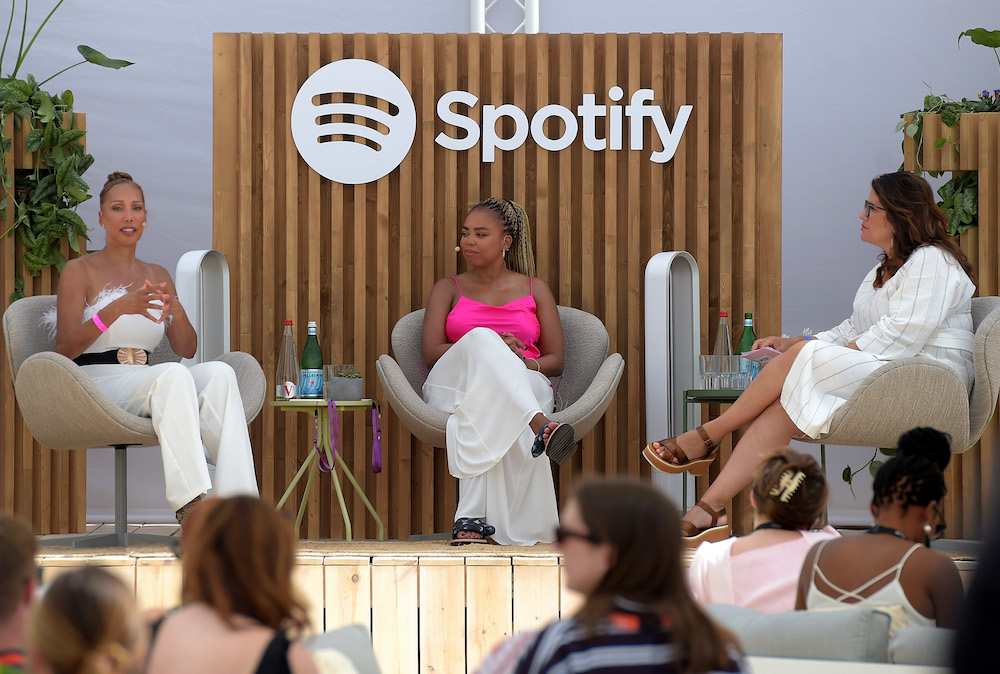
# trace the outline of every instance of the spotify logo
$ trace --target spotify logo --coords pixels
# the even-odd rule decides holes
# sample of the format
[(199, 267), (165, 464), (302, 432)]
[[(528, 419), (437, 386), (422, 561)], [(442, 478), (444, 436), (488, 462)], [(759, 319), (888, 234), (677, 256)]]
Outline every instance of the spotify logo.
[[(485, 104), (477, 111), (480, 99), (471, 92), (461, 90), (444, 92), (436, 101), (437, 120), (447, 127), (435, 136), (434, 143), (450, 151), (468, 151), (479, 145), (483, 164), (496, 161), (497, 152), (513, 151), (522, 146), (529, 137), (542, 150), (557, 152), (571, 147), (581, 135), (584, 147), (593, 152), (644, 151), (648, 136), (654, 136), (661, 148), (649, 150), (648, 160), (661, 165), (673, 159), (694, 107), (680, 104), (671, 121), (666, 110), (652, 102), (656, 98), (653, 89), (638, 88), (626, 100), (623, 88), (615, 84), (607, 90), (607, 104), (599, 103), (594, 93), (583, 93), (581, 104), (573, 108), (551, 103), (538, 109), (531, 115), (514, 104)], [(298, 152), (311, 168), (329, 180), (345, 184), (364, 184), (383, 178), (402, 163), (415, 139), (416, 115), (413, 99), (403, 82), (393, 73), (377, 63), (361, 59), (344, 59), (325, 65), (311, 75), (297, 92), (291, 111), (291, 132)], [(551, 117), (561, 121), (562, 134), (550, 138), (545, 125)], [(496, 125), (506, 117), (515, 129), (509, 138), (501, 135)]]
[(363, 184), (382, 178), (400, 165), (412, 145), (416, 128), (416, 116), (413, 101), (406, 87), (394, 73), (377, 63), (361, 59), (344, 59), (327, 64), (316, 71), (305, 81), (297, 93), (291, 111), (291, 129), (294, 142), (300, 155), (311, 168), (329, 180), (345, 184)]

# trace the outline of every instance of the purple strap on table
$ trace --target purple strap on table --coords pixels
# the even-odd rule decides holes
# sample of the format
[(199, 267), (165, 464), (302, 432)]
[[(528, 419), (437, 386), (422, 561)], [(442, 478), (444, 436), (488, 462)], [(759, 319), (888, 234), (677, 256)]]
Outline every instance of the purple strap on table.
[(372, 447), (372, 470), (374, 474), (380, 473), (382, 469), (381, 423), (381, 412), (377, 401), (373, 401), (372, 410), (373, 446)]
[[(332, 453), (332, 462), (327, 469), (327, 471), (331, 470), (336, 466), (338, 459), (338, 447), (340, 443), (339, 432), (340, 428), (336, 405), (333, 400), (327, 399), (328, 409), (328, 419)], [(325, 458), (321, 455), (321, 460), (326, 463)]]
[(317, 462), (321, 472), (329, 472), (333, 469), (326, 460), (325, 455), (319, 446), (318, 440), (319, 430), (318, 409), (314, 411), (314, 439), (313, 443), (314, 449), (317, 455)]

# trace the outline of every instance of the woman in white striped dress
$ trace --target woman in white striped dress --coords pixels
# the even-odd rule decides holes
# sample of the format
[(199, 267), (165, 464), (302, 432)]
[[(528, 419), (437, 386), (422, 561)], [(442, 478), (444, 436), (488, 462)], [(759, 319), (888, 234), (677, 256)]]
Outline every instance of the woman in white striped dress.
[(737, 401), (719, 417), (678, 437), (648, 444), (642, 453), (650, 464), (662, 472), (702, 474), (707, 470), (724, 435), (751, 422), (726, 465), (698, 503), (684, 517), (682, 524), (689, 545), (727, 537), (723, 505), (747, 484), (764, 455), (798, 435), (817, 436), (827, 431), (832, 417), (867, 376), (893, 359), (915, 356), (930, 357), (953, 368), (971, 390), (974, 375), (971, 298), (975, 290), (972, 268), (964, 254), (946, 233), (947, 216), (935, 203), (933, 192), (925, 180), (908, 172), (884, 174), (872, 180), (872, 188), (861, 214), (861, 239), (882, 249), (880, 264), (869, 272), (856, 294), (851, 317), (832, 329), (810, 337), (787, 338), (771, 336), (756, 341), (754, 349), (769, 345), (783, 353), (769, 362)]

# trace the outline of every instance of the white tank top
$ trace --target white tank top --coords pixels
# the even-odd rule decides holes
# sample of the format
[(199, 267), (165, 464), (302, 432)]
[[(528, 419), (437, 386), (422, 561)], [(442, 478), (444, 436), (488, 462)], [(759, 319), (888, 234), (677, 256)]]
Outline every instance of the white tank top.
[[(853, 590), (846, 590), (829, 581), (818, 565), (824, 547), (830, 541), (822, 541), (813, 562), (809, 589), (807, 593), (806, 609), (827, 608), (839, 608), (863, 604), (890, 607), (899, 606), (909, 625), (935, 627), (936, 621), (925, 616), (915, 609), (908, 599), (899, 579), (903, 567), (912, 553), (921, 546), (915, 542), (897, 563)], [(831, 588), (840, 594), (836, 597), (831, 597), (818, 589), (815, 582), (817, 575)], [(860, 594), (868, 588), (891, 575), (893, 580), (867, 597)], [(894, 615), (893, 622), (898, 621)], [(855, 600), (848, 603), (848, 599)]]

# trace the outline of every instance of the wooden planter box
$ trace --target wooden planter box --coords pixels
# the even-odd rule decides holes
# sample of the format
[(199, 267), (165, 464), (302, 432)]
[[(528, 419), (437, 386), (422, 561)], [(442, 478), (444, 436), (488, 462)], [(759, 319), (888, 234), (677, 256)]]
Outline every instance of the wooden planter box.
[[(30, 522), (36, 534), (84, 532), (86, 523), (86, 451), (56, 452), (42, 447), (32, 438), (16, 406), (9, 363), (5, 356), (0, 381), (0, 511), (17, 515)], [(36, 278), (24, 272), (20, 261), (22, 250), (16, 236), (0, 236), (0, 294), (4, 310), (9, 305), (14, 286), (15, 271), (21, 271), (25, 281), (24, 293), (29, 296), (56, 293), (58, 274), (51, 267)], [(14, 170), (34, 168), (35, 156), (23, 150), (28, 128), (16, 129), (12, 115), (6, 118), (4, 127), (14, 143), (5, 158), (6, 168), (13, 181)], [(12, 227), (14, 219), (14, 206), (9, 202), (1, 234)], [(73, 128), (86, 129), (85, 114), (73, 113)], [(62, 252), (68, 257), (74, 256), (67, 242), (63, 241)], [(0, 349), (6, 353), (5, 340), (0, 332)]]
[[(958, 126), (951, 129), (942, 124), (939, 115), (925, 115), (920, 163), (925, 170), (940, 171), (979, 171), (979, 227), (968, 230), (960, 236), (960, 244), (976, 271), (979, 296), (998, 295), (1000, 290), (1000, 113), (967, 113), (962, 115)], [(945, 500), (946, 518), (949, 524), (948, 537), (979, 538), (983, 531), (983, 523), (996, 493), (994, 464), (1000, 457), (1000, 421), (994, 416), (978, 444), (963, 454), (955, 456), (946, 474), (949, 492)], [(904, 143), (904, 168), (911, 171), (917, 169), (915, 141), (906, 136)], [(940, 149), (934, 149), (934, 140), (948, 136), (949, 131), (952, 139), (960, 142), (959, 148), (950, 142)]]

